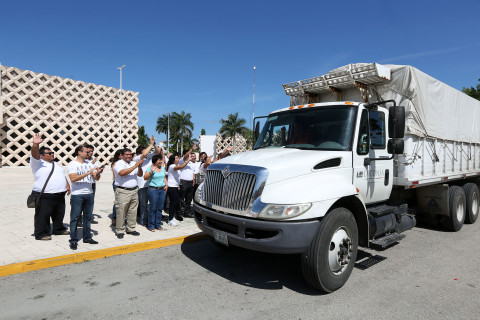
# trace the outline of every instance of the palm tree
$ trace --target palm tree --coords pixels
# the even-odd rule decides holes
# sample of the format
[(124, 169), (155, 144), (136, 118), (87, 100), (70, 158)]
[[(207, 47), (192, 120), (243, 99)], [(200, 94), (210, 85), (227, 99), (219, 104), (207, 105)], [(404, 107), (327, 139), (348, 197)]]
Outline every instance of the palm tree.
[(169, 115), (165, 114), (161, 116), (157, 119), (157, 121), (156, 130), (159, 134), (162, 133), (166, 134), (166, 140), (168, 146), (169, 140), (169, 130), (168, 120), (168, 116)]
[(149, 144), (149, 138), (145, 131), (145, 130), (144, 126), (139, 126), (138, 129), (138, 146), (140, 146), (147, 147)]
[(181, 141), (181, 154), (183, 154), (183, 142), (185, 136), (191, 137), (193, 129), (194, 129), (194, 125), (191, 120), (191, 114), (181, 111), (181, 113), (173, 112), (171, 118), (173, 124), (171, 127), (174, 135)]
[(220, 129), (220, 133), (223, 138), (231, 137), (233, 142), (233, 152), (235, 155), (235, 135), (237, 134), (244, 135), (248, 129), (244, 125), (246, 124), (246, 120), (238, 117), (238, 112), (234, 114), (229, 114), (227, 119), (220, 120), (220, 124), (223, 126)]

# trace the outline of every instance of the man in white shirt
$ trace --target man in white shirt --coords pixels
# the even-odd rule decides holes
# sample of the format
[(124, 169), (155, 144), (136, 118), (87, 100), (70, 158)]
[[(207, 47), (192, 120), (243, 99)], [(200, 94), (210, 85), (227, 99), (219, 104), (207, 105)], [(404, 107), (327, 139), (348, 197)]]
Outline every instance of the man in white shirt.
[(91, 224), (94, 203), (93, 182), (95, 180), (99, 180), (103, 168), (98, 168), (86, 159), (88, 155), (86, 146), (76, 146), (74, 155), (77, 158), (67, 166), (67, 171), (72, 184), (70, 223), (70, 248), (73, 250), (77, 250), (78, 237), (77, 236), (77, 228), (83, 211), (83, 243), (96, 244), (99, 243), (92, 239)]
[[(44, 186), (46, 187), (35, 210), (34, 223), (34, 234), (36, 240), (51, 240), (50, 229), (50, 219), (52, 220), (53, 226), (53, 234), (58, 235), (68, 235), (69, 233), (63, 224), (65, 212), (65, 193), (70, 194), (70, 187), (66, 178), (63, 168), (54, 161), (54, 153), (49, 147), (39, 147), (43, 140), (40, 134), (36, 133), (33, 138), (33, 144), (31, 150), (30, 164), (34, 177), (34, 181), (33, 192), (40, 194)], [(52, 175), (45, 186), (45, 183), (52, 170), (54, 168)]]
[(185, 153), (179, 164), (182, 165), (188, 158), (191, 161), (181, 170), (180, 177), (180, 191), (181, 203), (183, 210), (183, 217), (193, 218), (194, 216), (191, 211), (191, 203), (193, 199), (195, 178), (194, 172), (197, 165), (196, 163), (196, 154), (192, 152), (196, 147), (195, 143), (192, 148)]
[[(142, 175), (141, 177), (137, 177), (138, 189), (138, 197), (139, 203), (137, 211), (137, 216), (139, 216), (139, 223), (146, 227), (148, 224), (148, 180), (145, 180)], [(139, 146), (136, 150), (137, 156), (134, 157), (132, 161), (135, 162), (139, 161), (142, 157), (144, 160), (142, 167), (142, 171), (145, 172), (147, 168), (151, 165), (151, 160), (154, 155), (161, 153), (162, 150), (155, 144), (155, 139), (153, 135), (151, 136), (149, 146), (145, 148), (146, 147)], [(150, 153), (153, 146), (155, 149), (155, 153)]]
[(115, 178), (115, 182), (117, 186), (115, 192), (116, 220), (116, 228), (117, 238), (123, 239), (125, 231), (125, 215), (127, 219), (126, 233), (132, 235), (137, 236), (141, 234), (135, 230), (138, 201), (138, 186), (137, 177), (143, 177), (143, 172), (142, 168), (143, 158), (136, 162), (132, 162), (132, 151), (127, 148), (124, 151), (124, 156), (122, 160), (117, 161), (114, 167)]

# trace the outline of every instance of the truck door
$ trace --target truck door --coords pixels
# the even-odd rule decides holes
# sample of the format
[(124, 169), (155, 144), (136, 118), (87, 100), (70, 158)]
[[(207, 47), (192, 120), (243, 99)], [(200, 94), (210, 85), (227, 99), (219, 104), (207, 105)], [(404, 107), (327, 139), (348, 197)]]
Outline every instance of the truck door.
[(361, 107), (359, 120), (357, 125), (358, 133), (355, 143), (353, 153), (353, 183), (366, 203), (371, 203), (383, 201), (389, 198), (392, 187), (393, 160), (372, 160), (369, 165), (364, 163), (366, 158), (389, 158), (390, 156), (387, 152), (387, 134), (386, 119), (388, 119), (386, 113), (383, 109), (375, 110), (368, 110)]

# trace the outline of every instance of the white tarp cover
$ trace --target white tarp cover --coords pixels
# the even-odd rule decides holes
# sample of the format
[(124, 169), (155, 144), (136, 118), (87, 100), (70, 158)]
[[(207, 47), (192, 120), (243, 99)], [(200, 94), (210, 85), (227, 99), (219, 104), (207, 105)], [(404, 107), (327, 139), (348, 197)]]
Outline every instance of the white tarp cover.
[[(382, 100), (395, 100), (397, 105), (406, 106), (406, 133), (421, 137), (430, 137), (461, 142), (480, 143), (480, 102), (411, 66), (403, 65), (384, 65), (391, 69), (391, 81), (367, 86), (368, 90), (369, 102), (376, 102)], [(291, 97), (290, 105), (297, 105), (314, 102), (334, 102), (336, 98), (331, 92), (315, 95), (314, 101), (308, 96), (295, 96)], [(363, 102), (361, 95), (352, 83), (351, 87), (341, 89), (343, 101), (350, 101)], [(335, 72), (346, 70), (353, 66), (369, 65), (363, 62), (351, 65), (347, 65), (330, 71)], [(391, 103), (385, 106), (390, 107)]]
[(393, 65), (385, 65), (391, 69), (392, 75), (391, 82), (377, 86), (377, 91), (381, 96), (382, 100), (395, 100), (398, 105), (406, 106), (406, 132), (418, 136), (428, 136), (441, 139), (465, 142), (480, 143), (480, 101), (473, 98), (451, 87), (411, 66)]

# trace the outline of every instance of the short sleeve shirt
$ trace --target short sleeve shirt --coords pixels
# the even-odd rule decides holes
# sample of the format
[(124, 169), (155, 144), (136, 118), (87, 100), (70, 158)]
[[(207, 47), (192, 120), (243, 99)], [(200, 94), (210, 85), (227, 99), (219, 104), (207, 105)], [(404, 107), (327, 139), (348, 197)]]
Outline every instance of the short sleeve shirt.
[(43, 193), (56, 193), (65, 192), (67, 189), (67, 183), (64, 170), (62, 166), (55, 162), (50, 163), (43, 160), (38, 158), (38, 160), (31, 156), (30, 159), (30, 164), (34, 177), (34, 182), (33, 191), (40, 192), (45, 184), (46, 181), (52, 169), (52, 165), (55, 165), (55, 168), (51, 177)]
[[(161, 172), (159, 172), (153, 171), (149, 180), (148, 179), (149, 185), (149, 186), (156, 187), (164, 187), (165, 185), (165, 180), (164, 182), (165, 176), (165, 170), (163, 166)], [(146, 168), (146, 172), (151, 172), (151, 167)]]
[(175, 164), (173, 164), (168, 167), (168, 181), (167, 179), (168, 187), (171, 188), (178, 187), (180, 183), (180, 170), (174, 170), (175, 166)]
[[(180, 175), (180, 179), (183, 180), (193, 181), (193, 176), (196, 165), (196, 163), (189, 162), (181, 171)], [(185, 162), (183, 158), (181, 159), (180, 160), (179, 165), (181, 165)]]
[[(78, 181), (72, 183), (72, 187), (71, 194), (74, 195), (90, 194), (93, 193), (92, 185), (94, 180), (93, 176), (91, 174)], [(81, 175), (91, 170), (96, 165), (86, 160), (84, 163), (80, 163), (77, 161), (72, 161), (67, 167), (67, 172), (69, 175), (73, 173), (78, 174), (76, 175)]]
[[(142, 164), (141, 168), (142, 166), (143, 173), (145, 173), (146, 169), (151, 166), (152, 160), (152, 159), (154, 155), (153, 153), (149, 153), (147, 157)], [(138, 187), (141, 188), (148, 187), (149, 185), (149, 183), (147, 179), (146, 181), (142, 175), (142, 177), (138, 177), (137, 175), (137, 179)], [(140, 156), (137, 156), (132, 159), (132, 162), (134, 162), (134, 163), (139, 161), (140, 160)]]
[(136, 162), (132, 161), (130, 163), (126, 163), (124, 160), (120, 160), (118, 161), (117, 161), (114, 167), (116, 185), (125, 188), (133, 188), (138, 186), (137, 179), (138, 168), (136, 168), (129, 174), (124, 176), (120, 176), (119, 173), (121, 170), (128, 169), (134, 166), (135, 166)]

